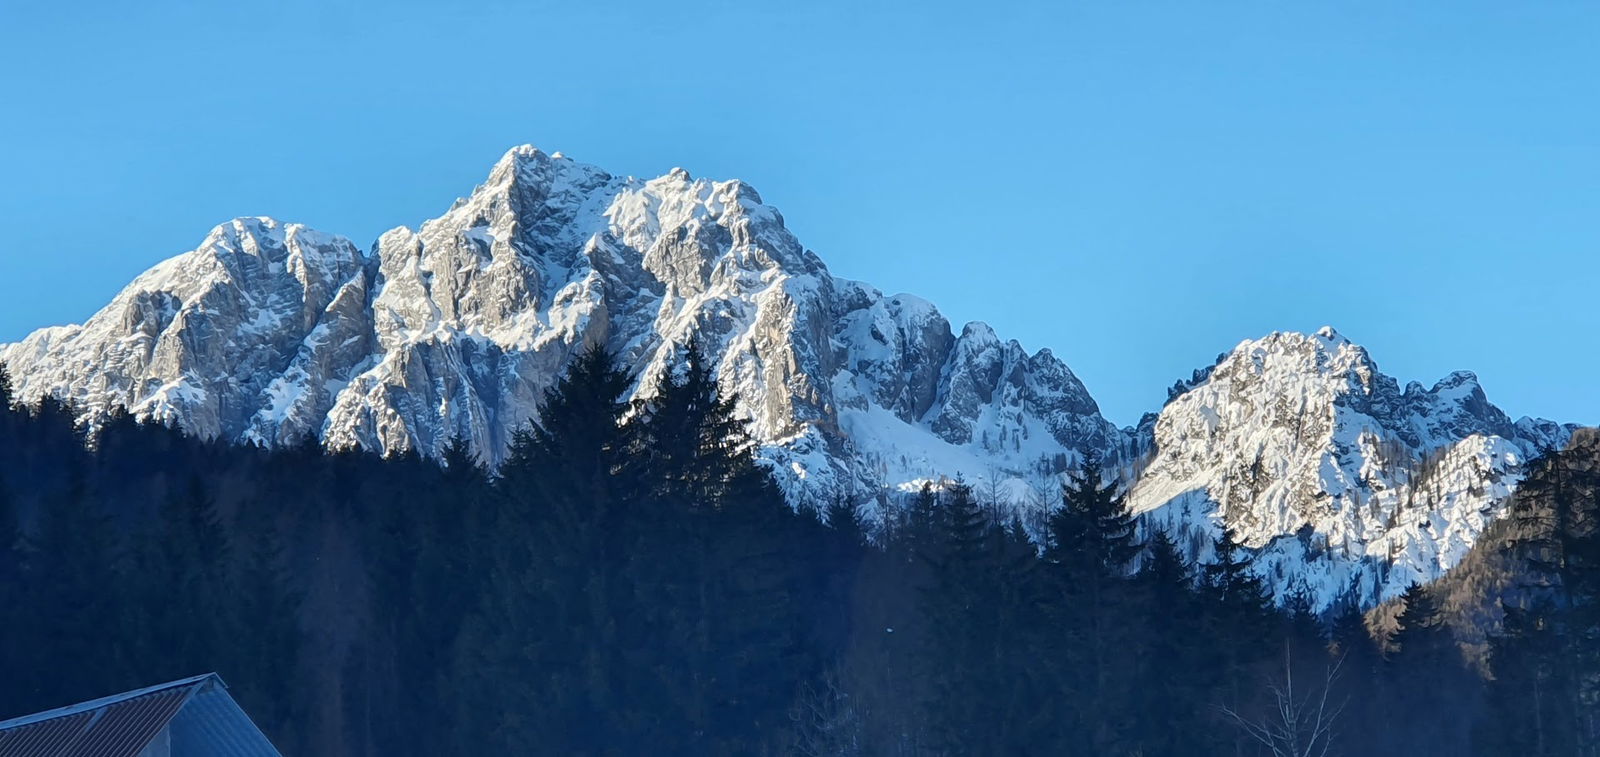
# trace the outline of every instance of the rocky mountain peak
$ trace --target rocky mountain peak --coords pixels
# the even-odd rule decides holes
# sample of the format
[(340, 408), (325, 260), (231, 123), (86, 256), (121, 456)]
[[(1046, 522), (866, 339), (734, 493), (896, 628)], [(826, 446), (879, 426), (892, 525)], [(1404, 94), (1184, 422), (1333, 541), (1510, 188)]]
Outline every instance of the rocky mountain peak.
[[(368, 259), (346, 241), (268, 219), (241, 219), (218, 228), (194, 251), (154, 269), (83, 327), (42, 331), (3, 352), (26, 397), (61, 392), (79, 399), (91, 415), (120, 405), (209, 436), (279, 445), (316, 435), (328, 446), (437, 452), (452, 435), (462, 434), (490, 461), (498, 460), (516, 427), (535, 421), (539, 400), (575, 350), (587, 343), (604, 344), (637, 374), (636, 392), (647, 396), (691, 339), (710, 351), (725, 389), (737, 396), (779, 479), (802, 501), (955, 473), (1020, 475), (1063, 463), (1119, 438), (1069, 369), (1047, 353), (1027, 354), (980, 323), (955, 334), (933, 306), (909, 295), (889, 297), (863, 284), (838, 279), (786, 229), (781, 215), (744, 182), (695, 178), (680, 168), (652, 180), (623, 177), (526, 145), (508, 150), (481, 184), (434, 220), (382, 234)], [(175, 346), (119, 358), (128, 336)]]
[(1425, 392), (1415, 383), (1402, 393), (1394, 379), (1380, 372), (1366, 350), (1325, 328), (1313, 335), (1279, 332), (1241, 343), (1205, 376), (1169, 401), (1154, 423), (1151, 458), (1129, 493), (1134, 508), (1157, 526), (1185, 536), (1197, 556), (1204, 557), (1205, 545), (1222, 527), (1233, 528), (1244, 543), (1261, 551), (1262, 566), (1272, 565), (1280, 597), (1301, 592), (1319, 609), (1344, 600), (1367, 603), (1396, 594), (1413, 580), (1431, 580), (1455, 565), (1487, 521), (1493, 519), (1527, 459), (1564, 439), (1565, 432), (1533, 422), (1521, 427), (1488, 403), (1472, 374), (1456, 372)]
[(385, 232), (367, 255), (342, 238), (266, 218), (240, 218), (213, 229), (195, 250), (154, 266), (82, 325), (44, 329), (0, 350), (24, 401), (56, 394), (73, 400), (90, 421), (118, 407), (213, 438), (280, 446), (316, 437), (329, 447), (436, 454), (457, 434), (494, 465), (576, 351), (591, 343), (612, 350), (635, 376), (634, 397), (649, 398), (692, 341), (707, 351), (724, 392), (735, 398), (778, 482), (801, 507), (848, 495), (879, 505), (944, 475), (997, 483), (1022, 506), (1056, 501), (1060, 474), (1096, 454), (1130, 483), (1129, 498), (1146, 527), (1169, 530), (1200, 560), (1220, 527), (1236, 529), (1282, 598), (1305, 592), (1319, 608), (1346, 600), (1368, 603), (1449, 569), (1493, 517), (1529, 455), (1566, 440), (1571, 428), (1539, 419), (1508, 420), (1467, 372), (1401, 390), (1360, 347), (1326, 326), (1312, 334), (1279, 332), (1244, 342), (1173, 388), (1167, 405), (1131, 430), (1110, 425), (1079, 378), (1048, 349), (1031, 353), (980, 321), (953, 328), (930, 302), (833, 276), (749, 184), (693, 177), (681, 168), (650, 180), (620, 176), (526, 145), (508, 150), (479, 185), (434, 220)]

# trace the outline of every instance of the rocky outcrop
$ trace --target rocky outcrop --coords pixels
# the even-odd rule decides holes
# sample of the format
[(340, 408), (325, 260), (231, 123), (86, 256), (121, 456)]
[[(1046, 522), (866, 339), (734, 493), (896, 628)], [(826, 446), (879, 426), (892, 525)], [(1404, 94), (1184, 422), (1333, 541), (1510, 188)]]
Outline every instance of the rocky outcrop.
[(1056, 501), (1058, 474), (1096, 453), (1130, 484), (1129, 498), (1147, 528), (1167, 529), (1201, 561), (1221, 527), (1236, 529), (1281, 600), (1301, 594), (1320, 609), (1346, 599), (1368, 604), (1449, 570), (1500, 512), (1528, 457), (1565, 441), (1570, 427), (1536, 419), (1513, 421), (1488, 402), (1472, 373), (1455, 373), (1429, 389), (1383, 376), (1364, 350), (1327, 329), (1312, 335), (1281, 333), (1246, 342), (1174, 388), (1163, 411), (1126, 430), (1108, 423), (1079, 379), (1046, 349), (1031, 353), (979, 322), (955, 330), (933, 305), (910, 295), (888, 296), (863, 283), (838, 278), (787, 229), (782, 216), (744, 182), (695, 179), (681, 169), (651, 180), (623, 177), (524, 145), (505, 154), (481, 186), (420, 228), (389, 230), (365, 255), (344, 239), (264, 218), (239, 219), (216, 228), (196, 249), (155, 266), (81, 326), (44, 329), (0, 351), (24, 401), (56, 394), (72, 401), (90, 422), (119, 407), (214, 438), (277, 446), (317, 438), (330, 447), (435, 454), (459, 434), (489, 463), (499, 462), (517, 428), (536, 421), (540, 400), (577, 350), (596, 343), (615, 352), (635, 375), (634, 396), (651, 396), (692, 341), (712, 357), (723, 390), (735, 397), (778, 481), (797, 505), (828, 502), (838, 495), (912, 490), (925, 481), (959, 475), (1035, 505)]
[(366, 304), (366, 260), (356, 247), (344, 239), (268, 219), (239, 219), (215, 228), (196, 250), (161, 263), (141, 276), (83, 325), (41, 330), (4, 350), (4, 358), (16, 378), (18, 396), (25, 399), (54, 394), (70, 400), (91, 417), (120, 407), (140, 416), (178, 424), (199, 435), (278, 440), (317, 429), (350, 365), (368, 356), (371, 326)]
[(1515, 423), (1488, 402), (1472, 373), (1456, 372), (1427, 390), (1415, 382), (1402, 391), (1395, 380), (1381, 373), (1365, 350), (1326, 327), (1315, 334), (1279, 333), (1241, 344), (1170, 401), (1153, 424), (1150, 457), (1130, 492), (1130, 503), (1149, 525), (1176, 534), (1200, 560), (1208, 557), (1209, 542), (1223, 526), (1234, 530), (1243, 543), (1257, 550), (1256, 567), (1281, 597), (1299, 595), (1320, 610), (1346, 599), (1366, 605), (1402, 592), (1410, 583), (1432, 581), (1459, 562), (1488, 523), (1498, 518), (1526, 460), (1565, 441), (1572, 428), (1530, 418)]
[(459, 433), (490, 463), (499, 461), (516, 429), (536, 419), (539, 401), (575, 351), (592, 342), (614, 350), (636, 375), (635, 394), (650, 395), (693, 339), (714, 357), (724, 390), (736, 396), (778, 478), (798, 500), (814, 501), (883, 484), (905, 486), (939, 474), (1019, 475), (1120, 445), (1120, 431), (1103, 419), (1080, 381), (1047, 351), (1030, 355), (981, 324), (969, 324), (958, 337), (931, 304), (837, 278), (787, 230), (781, 215), (744, 182), (696, 180), (680, 169), (651, 181), (619, 176), (526, 146), (508, 151), (483, 184), (434, 221), (385, 233), (366, 256), (345, 240), (269, 219), (240, 219), (217, 228), (199, 248), (153, 268), (83, 326), (40, 331), (3, 352), (24, 399), (56, 394), (72, 399), (91, 418), (118, 406), (208, 436), (280, 446), (315, 436), (331, 447), (435, 453)]

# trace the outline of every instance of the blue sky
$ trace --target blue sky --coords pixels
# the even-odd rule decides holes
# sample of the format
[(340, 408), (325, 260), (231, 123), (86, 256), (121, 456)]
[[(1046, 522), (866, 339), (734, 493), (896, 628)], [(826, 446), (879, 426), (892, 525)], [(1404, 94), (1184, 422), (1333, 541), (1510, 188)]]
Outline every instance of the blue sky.
[(1361, 2), (902, 3), (520, 3), (478, 2), (46, 3), (0, 0), (0, 302), (0, 342), (49, 324), (81, 321), (151, 263), (194, 246), (212, 225), (239, 215), (274, 215), (370, 243), (382, 230), (437, 215), (480, 180), (505, 148), (526, 142), (625, 174), (655, 175), (681, 165), (697, 176), (747, 179), (837, 274), (929, 298), (955, 323), (983, 319), (1030, 349), (1049, 346), (1082, 377), (1111, 420), (1127, 424), (1162, 402), (1166, 387), (1245, 338), (1330, 324), (1369, 349), (1386, 373), (1430, 384), (1455, 368), (1477, 371), (1491, 399), (1511, 413), (1600, 423), (1600, 254), (1600, 11), (1581, 3)]

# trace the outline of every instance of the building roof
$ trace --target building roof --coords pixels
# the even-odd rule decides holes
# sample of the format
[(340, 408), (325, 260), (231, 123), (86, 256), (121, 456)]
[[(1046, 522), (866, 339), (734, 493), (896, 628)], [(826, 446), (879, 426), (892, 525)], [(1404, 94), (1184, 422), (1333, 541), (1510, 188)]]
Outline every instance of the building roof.
[(184, 679), (0, 722), (0, 757), (136, 757), (170, 726), (172, 738), (179, 742), (190, 740), (207, 744), (207, 753), (243, 757), (282, 757), (226, 693), (222, 678), (213, 673)]

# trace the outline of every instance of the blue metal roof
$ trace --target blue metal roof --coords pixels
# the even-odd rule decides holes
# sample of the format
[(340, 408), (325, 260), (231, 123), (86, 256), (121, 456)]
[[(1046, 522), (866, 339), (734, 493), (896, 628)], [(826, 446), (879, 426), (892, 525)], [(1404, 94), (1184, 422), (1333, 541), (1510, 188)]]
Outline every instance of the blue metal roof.
[(226, 686), (218, 675), (206, 674), (0, 722), (0, 757), (137, 757), (161, 732), (170, 730), (173, 757), (198, 754), (207, 757), (282, 757), (226, 692)]
[(149, 694), (179, 688), (187, 688), (215, 678), (220, 684), (221, 678), (214, 673), (209, 673), (131, 691), (7, 720), (0, 722), (0, 732), (29, 724), (84, 712), (88, 712)]
[(185, 757), (189, 755), (203, 755), (207, 757), (283, 757), (221, 685), (206, 688), (193, 696), (171, 723), (172, 757)]

